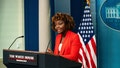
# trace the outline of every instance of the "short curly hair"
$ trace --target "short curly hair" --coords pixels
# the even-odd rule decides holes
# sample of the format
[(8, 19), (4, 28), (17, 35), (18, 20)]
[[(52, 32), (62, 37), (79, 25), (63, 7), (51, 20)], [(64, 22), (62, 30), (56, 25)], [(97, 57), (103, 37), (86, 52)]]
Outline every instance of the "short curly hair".
[(52, 18), (52, 28), (55, 32), (56, 31), (55, 28), (55, 22), (59, 20), (61, 20), (65, 22), (66, 31), (67, 30), (73, 30), (74, 26), (75, 28), (75, 23), (73, 17), (67, 14), (63, 13), (56, 13)]

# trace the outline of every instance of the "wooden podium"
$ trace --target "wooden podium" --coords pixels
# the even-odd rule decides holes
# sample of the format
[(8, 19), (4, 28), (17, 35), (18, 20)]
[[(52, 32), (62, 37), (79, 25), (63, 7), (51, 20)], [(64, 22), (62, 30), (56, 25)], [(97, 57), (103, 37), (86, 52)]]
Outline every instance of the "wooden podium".
[(37, 52), (31, 51), (27, 51), (13, 50), (5, 50), (4, 48), (3, 53), (3, 60), (4, 66), (5, 64), (7, 68), (81, 68), (81, 64), (73, 61), (71, 61), (62, 57), (58, 56), (56, 56), (44, 53)]

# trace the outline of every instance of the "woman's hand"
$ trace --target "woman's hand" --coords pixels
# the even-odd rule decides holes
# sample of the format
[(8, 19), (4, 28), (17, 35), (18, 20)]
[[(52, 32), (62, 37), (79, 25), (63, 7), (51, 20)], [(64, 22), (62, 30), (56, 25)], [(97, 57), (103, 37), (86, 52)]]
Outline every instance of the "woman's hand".
[(52, 55), (54, 55), (53, 51), (49, 48), (47, 49), (47, 53), (48, 53)]

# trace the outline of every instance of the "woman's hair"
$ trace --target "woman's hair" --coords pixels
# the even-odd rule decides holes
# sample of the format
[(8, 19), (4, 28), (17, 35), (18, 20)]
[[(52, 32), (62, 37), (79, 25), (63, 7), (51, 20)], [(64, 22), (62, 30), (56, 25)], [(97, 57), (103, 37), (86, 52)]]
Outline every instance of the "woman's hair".
[(67, 14), (61, 13), (56, 13), (52, 18), (52, 28), (55, 32), (56, 31), (55, 28), (55, 22), (59, 20), (60, 20), (64, 21), (66, 30), (71, 30), (75, 27), (75, 23), (73, 17)]

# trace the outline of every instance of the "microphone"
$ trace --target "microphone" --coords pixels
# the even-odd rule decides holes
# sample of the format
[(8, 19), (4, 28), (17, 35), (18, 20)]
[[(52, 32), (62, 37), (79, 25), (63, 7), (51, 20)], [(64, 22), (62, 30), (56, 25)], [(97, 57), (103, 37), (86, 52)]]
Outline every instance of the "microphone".
[(8, 50), (10, 49), (13, 44), (14, 44), (17, 39), (22, 38), (25, 36), (20, 36), (16, 38), (15, 39), (9, 47)]
[(47, 53), (47, 50), (50, 44), (51, 40), (50, 39), (46, 49), (45, 53)]

